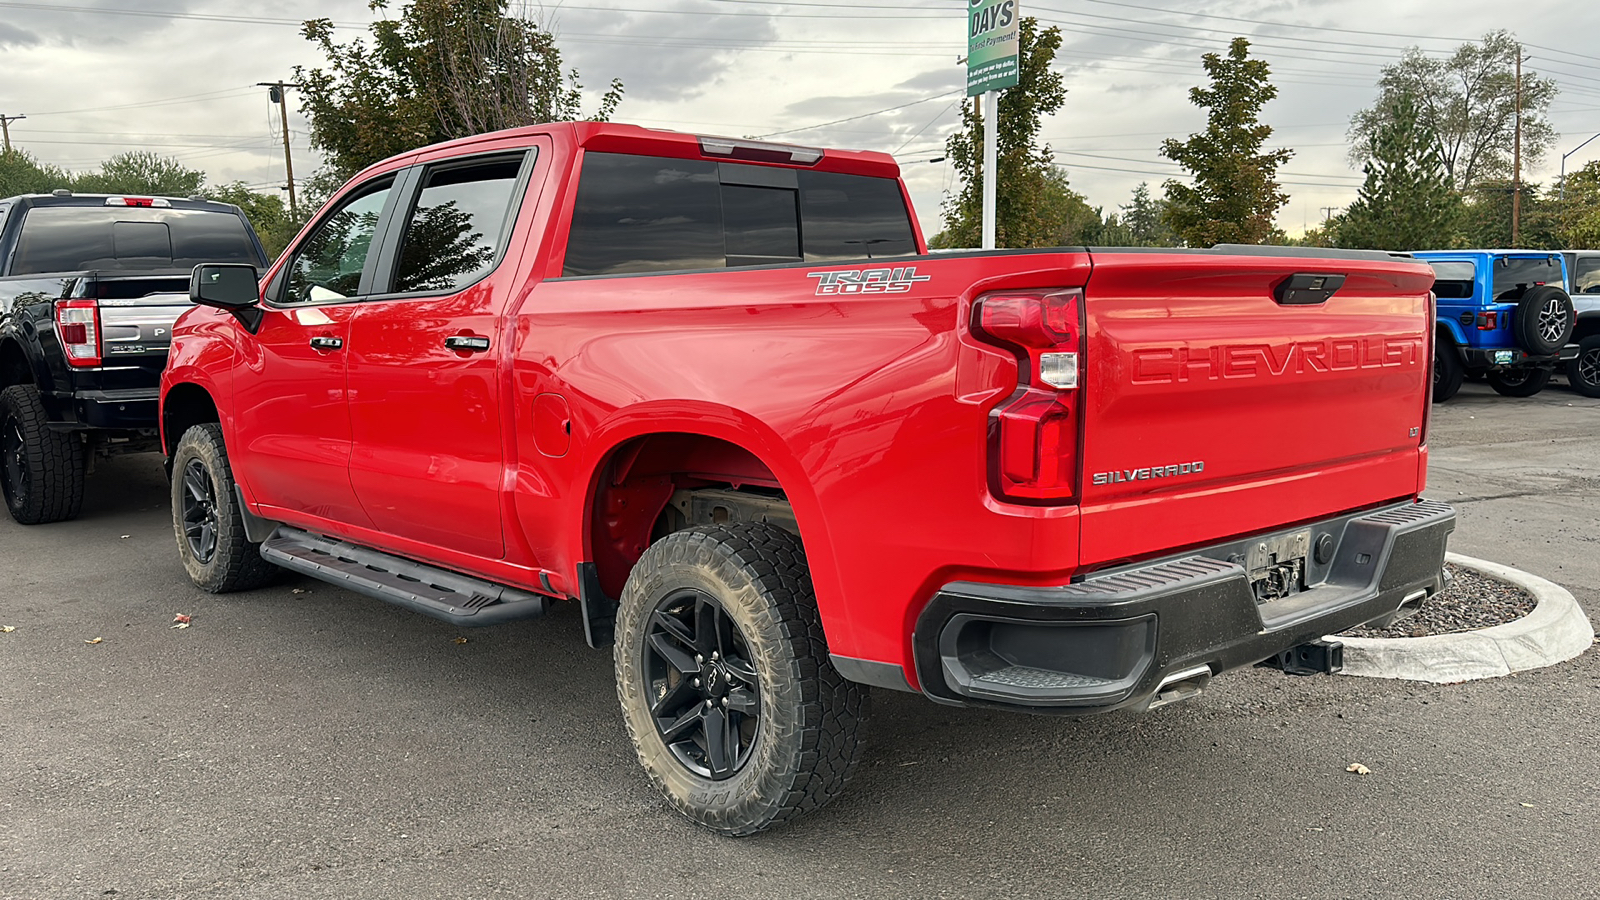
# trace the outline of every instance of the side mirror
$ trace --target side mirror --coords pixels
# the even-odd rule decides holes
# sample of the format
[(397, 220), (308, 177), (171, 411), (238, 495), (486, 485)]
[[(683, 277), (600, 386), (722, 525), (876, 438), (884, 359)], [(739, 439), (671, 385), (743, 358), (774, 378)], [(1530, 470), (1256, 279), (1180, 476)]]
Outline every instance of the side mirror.
[(197, 304), (223, 309), (231, 312), (255, 306), (260, 298), (258, 283), (259, 277), (255, 267), (245, 264), (203, 264), (195, 267), (192, 273), (189, 292), (191, 301)]
[(230, 313), (252, 334), (257, 333), (265, 314), (259, 305), (260, 293), (257, 270), (251, 264), (218, 264), (197, 265), (192, 272), (189, 295), (193, 303), (221, 309)]

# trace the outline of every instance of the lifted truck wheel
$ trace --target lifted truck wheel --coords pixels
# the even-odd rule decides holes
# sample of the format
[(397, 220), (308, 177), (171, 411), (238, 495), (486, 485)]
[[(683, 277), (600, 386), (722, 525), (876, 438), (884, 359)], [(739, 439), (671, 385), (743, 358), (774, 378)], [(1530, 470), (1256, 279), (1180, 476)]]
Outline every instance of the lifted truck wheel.
[(1541, 392), (1551, 378), (1552, 370), (1548, 368), (1526, 367), (1491, 371), (1486, 376), (1487, 381), (1496, 392), (1506, 397), (1529, 397)]
[(247, 539), (220, 426), (214, 423), (191, 426), (180, 439), (173, 455), (171, 492), (174, 529), (180, 556), (193, 584), (213, 594), (255, 589), (271, 583), (282, 570), (262, 558), (259, 545)]
[(1566, 371), (1570, 386), (1577, 392), (1588, 397), (1600, 397), (1600, 335), (1592, 335), (1579, 342), (1579, 355), (1568, 362)]
[(708, 829), (732, 836), (750, 835), (826, 804), (840, 792), (856, 766), (862, 746), (860, 728), (870, 711), (868, 689), (840, 677), (830, 662), (803, 551), (798, 538), (770, 524), (700, 526), (668, 535), (647, 549), (627, 581), (617, 614), (615, 661), (618, 694), (627, 728), (642, 764), (654, 784), (678, 811)]
[(1435, 345), (1433, 367), (1433, 402), (1444, 402), (1456, 395), (1462, 384), (1465, 374), (1459, 351), (1453, 343), (1441, 341)]
[(15, 385), (0, 392), (0, 483), (10, 515), (20, 524), (29, 525), (74, 519), (81, 509), (85, 477), (84, 446), (76, 434), (51, 431), (36, 386)]

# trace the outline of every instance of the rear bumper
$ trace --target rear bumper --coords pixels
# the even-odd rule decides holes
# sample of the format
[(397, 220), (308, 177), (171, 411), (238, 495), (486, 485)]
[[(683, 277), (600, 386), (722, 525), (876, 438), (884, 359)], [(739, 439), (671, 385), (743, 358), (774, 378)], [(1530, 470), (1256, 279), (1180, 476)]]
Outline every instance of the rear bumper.
[(1465, 366), (1470, 369), (1484, 369), (1500, 367), (1510, 367), (1551, 366), (1575, 358), (1577, 351), (1576, 345), (1570, 345), (1555, 353), (1544, 355), (1531, 355), (1518, 348), (1501, 348), (1497, 349), (1464, 347), (1460, 348)]
[[(1177, 557), (1101, 573), (1061, 587), (1030, 587), (964, 582), (945, 585), (919, 617), (912, 643), (922, 691), (935, 701), (1066, 714), (1083, 714), (1150, 705), (1164, 684), (1204, 678), (1265, 660), (1287, 650), (1358, 625), (1399, 615), (1440, 590), (1445, 543), (1455, 524), (1454, 510), (1444, 503), (1421, 501), (1313, 523), (1282, 532), (1202, 549)], [(1264, 603), (1256, 602), (1244, 563), (1253, 545), (1310, 531), (1304, 591)]]
[(50, 393), (42, 397), (49, 421), (56, 427), (67, 429), (153, 429), (158, 425), (159, 405), (159, 388), (152, 387), (118, 390), (81, 390), (69, 393)]

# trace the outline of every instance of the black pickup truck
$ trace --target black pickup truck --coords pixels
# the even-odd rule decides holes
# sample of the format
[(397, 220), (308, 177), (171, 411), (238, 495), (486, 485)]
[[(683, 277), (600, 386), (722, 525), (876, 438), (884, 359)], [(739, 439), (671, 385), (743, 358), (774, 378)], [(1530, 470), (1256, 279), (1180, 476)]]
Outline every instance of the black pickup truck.
[(96, 456), (157, 449), (158, 380), (166, 361), (172, 324), (189, 304), (187, 295), (192, 267), (203, 262), (267, 263), (262, 244), (237, 206), (198, 199), (81, 195), (59, 192), (0, 199), (0, 483), (9, 512), (18, 523), (37, 524), (74, 518), (81, 507), (86, 469)]

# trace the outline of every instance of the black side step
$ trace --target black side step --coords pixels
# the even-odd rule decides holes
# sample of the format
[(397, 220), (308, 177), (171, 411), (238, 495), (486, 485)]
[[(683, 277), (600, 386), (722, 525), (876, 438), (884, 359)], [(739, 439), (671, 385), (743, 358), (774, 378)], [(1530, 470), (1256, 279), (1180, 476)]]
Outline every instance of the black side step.
[(261, 555), (267, 560), (345, 588), (464, 627), (488, 626), (512, 620), (542, 616), (548, 606), (547, 598), (371, 549), (286, 526), (279, 526), (261, 546)]

